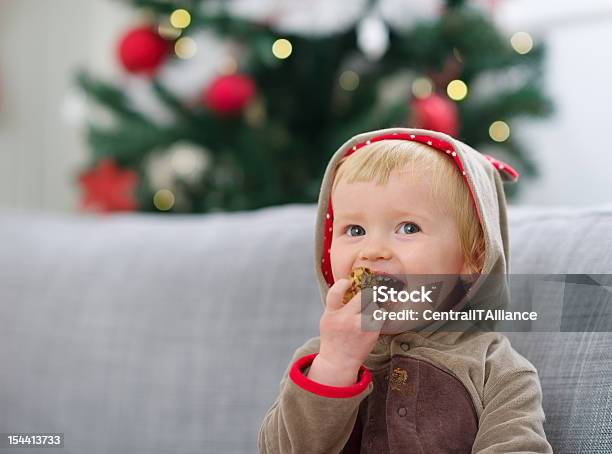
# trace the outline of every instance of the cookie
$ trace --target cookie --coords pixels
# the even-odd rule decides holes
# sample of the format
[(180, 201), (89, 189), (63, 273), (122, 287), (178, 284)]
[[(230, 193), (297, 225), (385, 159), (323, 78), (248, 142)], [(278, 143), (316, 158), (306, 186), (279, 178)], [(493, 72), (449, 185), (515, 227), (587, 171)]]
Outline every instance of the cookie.
[(404, 287), (403, 283), (389, 276), (378, 275), (373, 273), (368, 267), (359, 267), (352, 270), (349, 277), (351, 281), (351, 286), (345, 293), (342, 300), (343, 304), (346, 304), (361, 290), (375, 286), (385, 285), (396, 288), (399, 292)]

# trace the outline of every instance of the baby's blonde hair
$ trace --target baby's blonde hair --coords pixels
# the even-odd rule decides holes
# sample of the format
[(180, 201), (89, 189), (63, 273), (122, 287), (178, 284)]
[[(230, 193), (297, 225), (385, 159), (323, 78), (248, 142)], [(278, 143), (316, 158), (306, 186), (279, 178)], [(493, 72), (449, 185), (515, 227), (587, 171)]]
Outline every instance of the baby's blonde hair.
[(411, 141), (387, 139), (369, 144), (350, 155), (342, 158), (337, 169), (332, 186), (332, 194), (340, 181), (344, 180), (348, 183), (359, 182), (374, 182), (379, 186), (387, 183), (391, 172), (395, 169), (400, 170), (411, 169), (412, 176), (416, 172), (421, 175), (426, 175), (431, 184), (431, 197), (443, 212), (451, 215), (456, 222), (461, 247), (468, 270), (475, 274), (481, 273), (484, 262), (484, 236), (467, 185), (463, 179), (457, 166), (444, 154), (426, 145)]

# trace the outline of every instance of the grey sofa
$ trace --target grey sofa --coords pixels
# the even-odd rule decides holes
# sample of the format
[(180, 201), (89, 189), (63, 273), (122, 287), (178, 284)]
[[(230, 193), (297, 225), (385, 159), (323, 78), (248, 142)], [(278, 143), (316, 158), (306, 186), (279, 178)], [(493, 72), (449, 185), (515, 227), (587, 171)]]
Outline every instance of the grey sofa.
[[(241, 213), (196, 216), (118, 215), (105, 217), (50, 214), (15, 211), (0, 211), (0, 432), (64, 432), (64, 453), (255, 453), (259, 422), (278, 391), (278, 384), (293, 351), (307, 339), (318, 334), (318, 322), (322, 309), (313, 273), (314, 205), (289, 205)], [(510, 333), (512, 345), (538, 367), (543, 388), (547, 436), (558, 453), (612, 453), (612, 336), (609, 332), (543, 333)], [(511, 207), (509, 213), (511, 233), (511, 265), (514, 273), (612, 273), (612, 208), (554, 209)]]

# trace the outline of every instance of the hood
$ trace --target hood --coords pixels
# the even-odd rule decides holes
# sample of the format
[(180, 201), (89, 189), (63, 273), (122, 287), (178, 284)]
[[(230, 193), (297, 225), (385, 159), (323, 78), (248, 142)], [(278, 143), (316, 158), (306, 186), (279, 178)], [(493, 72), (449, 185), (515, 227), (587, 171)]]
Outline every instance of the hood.
[[(331, 230), (334, 216), (331, 201), (331, 188), (339, 161), (346, 155), (359, 152), (361, 147), (380, 140), (403, 140), (416, 141), (430, 146), (433, 152), (445, 153), (453, 161), (469, 189), (484, 234), (485, 246), (485, 259), (482, 273), (471, 286), (467, 295), (463, 292), (451, 308), (456, 311), (470, 308), (489, 309), (502, 309), (507, 306), (509, 298), (508, 286), (506, 276), (510, 270), (508, 232), (505, 193), (503, 187), (503, 182), (516, 182), (519, 175), (511, 166), (490, 156), (479, 153), (468, 145), (443, 133), (429, 130), (406, 128), (391, 128), (362, 133), (351, 138), (339, 147), (331, 158), (326, 168), (319, 193), (315, 227), (315, 250), (314, 259), (315, 273), (320, 290), (321, 300), (324, 307), (328, 290), (334, 282), (331, 270), (329, 252), (331, 245)], [(441, 322), (433, 322), (414, 331), (426, 337), (443, 327), (458, 331), (465, 330), (465, 322)], [(471, 326), (479, 325), (479, 329), (491, 330), (495, 322), (488, 322), (486, 327), (482, 323), (467, 323)], [(453, 323), (457, 326), (449, 327)]]

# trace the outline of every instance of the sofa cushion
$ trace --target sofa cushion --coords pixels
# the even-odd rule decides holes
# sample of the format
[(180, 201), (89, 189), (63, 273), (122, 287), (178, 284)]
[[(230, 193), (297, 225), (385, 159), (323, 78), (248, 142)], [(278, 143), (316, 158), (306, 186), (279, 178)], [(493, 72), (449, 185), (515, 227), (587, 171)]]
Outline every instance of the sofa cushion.
[(296, 206), (240, 213), (199, 216), (125, 215), (106, 217), (5, 213), (0, 216), (0, 236), (3, 240), (0, 273), (0, 432), (21, 431), (64, 432), (66, 453), (141, 453), (162, 452), (185, 453), (254, 453), (260, 419), (277, 390), (278, 379), (292, 352), (306, 339), (315, 335), (322, 310), (312, 268), (313, 206)]
[[(554, 287), (566, 293), (563, 332), (507, 333), (513, 346), (537, 367), (543, 389), (543, 405), (546, 416), (545, 432), (556, 453), (597, 453), (612, 452), (612, 434), (604, 428), (612, 427), (612, 358), (612, 312), (610, 278), (612, 274), (612, 208), (562, 208), (514, 207), (510, 210), (509, 217), (512, 273), (537, 274), (608, 274), (594, 277), (609, 284), (607, 290), (584, 284), (567, 284), (570, 288)], [(531, 301), (532, 306), (543, 305), (543, 300)], [(596, 300), (588, 295), (598, 296)]]

